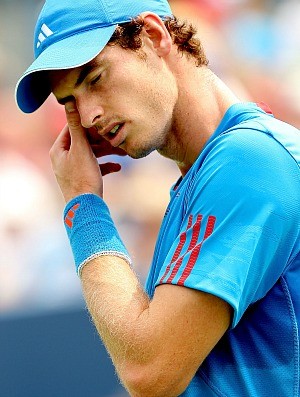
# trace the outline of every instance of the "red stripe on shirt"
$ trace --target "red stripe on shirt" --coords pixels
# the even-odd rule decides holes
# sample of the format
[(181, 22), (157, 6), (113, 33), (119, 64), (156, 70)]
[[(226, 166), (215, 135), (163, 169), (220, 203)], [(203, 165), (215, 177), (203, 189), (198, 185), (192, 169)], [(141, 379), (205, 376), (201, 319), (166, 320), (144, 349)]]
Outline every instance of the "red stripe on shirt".
[(192, 235), (191, 239), (187, 252), (177, 260), (176, 264), (172, 270), (171, 274), (167, 280), (166, 282), (171, 284), (173, 280), (178, 272), (179, 269), (181, 265), (185, 255), (190, 251), (193, 250), (197, 243), (200, 232), (201, 227), (202, 215), (198, 215), (197, 218), (196, 222), (193, 227), (192, 231)]
[(177, 284), (181, 286), (183, 286), (186, 280), (192, 271), (197, 260), (199, 256), (202, 246), (203, 242), (211, 235), (214, 229), (215, 223), (217, 218), (213, 216), (209, 216), (204, 236), (202, 241), (197, 245), (193, 251), (185, 268)]
[(193, 217), (193, 215), (190, 215), (188, 219), (188, 222), (186, 230), (180, 235), (179, 243), (178, 244), (171, 261), (169, 265), (168, 265), (164, 274), (160, 280), (160, 283), (163, 283), (163, 279), (165, 278), (168, 273), (170, 269), (172, 264), (178, 259), (184, 245), (186, 241), (186, 236), (188, 229), (190, 229), (192, 225)]

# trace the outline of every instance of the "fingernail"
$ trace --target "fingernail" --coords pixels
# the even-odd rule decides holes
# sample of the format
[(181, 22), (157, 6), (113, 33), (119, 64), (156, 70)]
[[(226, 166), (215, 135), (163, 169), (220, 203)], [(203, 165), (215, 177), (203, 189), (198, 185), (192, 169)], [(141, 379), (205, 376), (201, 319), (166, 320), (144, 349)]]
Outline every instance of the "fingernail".
[(75, 105), (73, 102), (67, 102), (65, 105), (65, 110), (69, 113), (71, 113), (75, 111), (76, 110)]

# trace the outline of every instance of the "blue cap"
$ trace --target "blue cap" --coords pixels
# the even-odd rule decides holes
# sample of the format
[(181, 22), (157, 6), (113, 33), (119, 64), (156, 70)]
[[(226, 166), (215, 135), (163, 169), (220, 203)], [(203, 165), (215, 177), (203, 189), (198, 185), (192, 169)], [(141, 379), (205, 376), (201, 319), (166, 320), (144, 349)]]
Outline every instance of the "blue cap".
[(99, 54), (109, 41), (117, 25), (129, 21), (143, 12), (148, 11), (155, 13), (162, 18), (173, 15), (167, 0), (46, 0), (37, 21), (34, 34), (34, 50), (35, 60), (18, 81), (15, 92), (17, 105), (24, 113), (31, 113), (38, 109), (44, 102), (51, 92), (50, 86), (42, 72), (49, 70), (57, 70), (68, 69), (81, 66), (89, 62)]

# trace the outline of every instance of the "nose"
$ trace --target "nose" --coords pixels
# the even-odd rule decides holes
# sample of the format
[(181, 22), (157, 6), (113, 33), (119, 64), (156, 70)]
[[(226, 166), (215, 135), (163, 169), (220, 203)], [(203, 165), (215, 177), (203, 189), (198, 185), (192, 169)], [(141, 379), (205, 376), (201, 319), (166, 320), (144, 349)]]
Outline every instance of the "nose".
[(100, 120), (104, 113), (103, 108), (98, 104), (93, 103), (89, 101), (86, 98), (79, 101), (77, 100), (76, 102), (78, 110), (80, 115), (81, 121), (82, 126), (87, 129), (91, 128), (97, 124)]

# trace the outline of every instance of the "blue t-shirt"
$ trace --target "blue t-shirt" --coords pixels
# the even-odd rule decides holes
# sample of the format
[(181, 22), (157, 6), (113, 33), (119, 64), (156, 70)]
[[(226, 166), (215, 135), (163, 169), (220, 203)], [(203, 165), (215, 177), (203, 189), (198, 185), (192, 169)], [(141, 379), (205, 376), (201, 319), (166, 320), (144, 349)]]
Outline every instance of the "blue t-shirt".
[(233, 320), (230, 328), (202, 364), (182, 397), (270, 397), (299, 397), (299, 336), (300, 314), (300, 133), (296, 128), (276, 119), (253, 103), (238, 103), (229, 108), (219, 126), (207, 143), (194, 164), (181, 181), (171, 189), (171, 199), (163, 220), (155, 250), (153, 261), (146, 284), (146, 290), (151, 298), (157, 285), (168, 283), (179, 285), (213, 294), (228, 302), (233, 307)]

